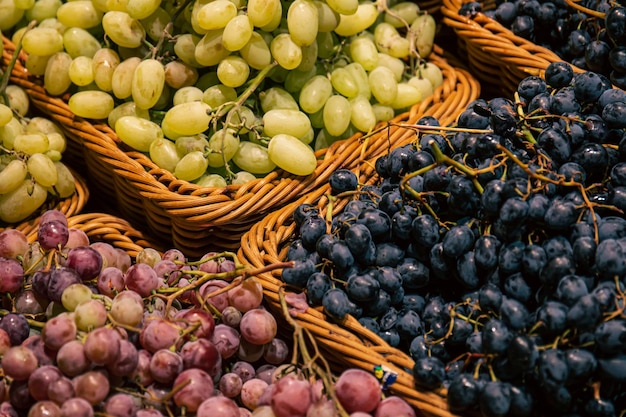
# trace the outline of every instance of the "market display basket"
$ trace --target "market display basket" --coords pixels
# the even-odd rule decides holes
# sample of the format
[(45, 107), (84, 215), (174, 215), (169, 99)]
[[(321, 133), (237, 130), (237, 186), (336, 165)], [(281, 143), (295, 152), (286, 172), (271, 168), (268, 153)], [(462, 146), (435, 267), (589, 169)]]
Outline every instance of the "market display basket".
[[(441, 9), (443, 23), (453, 29), (457, 36), (460, 55), (466, 58), (471, 71), (480, 81), (485, 94), (496, 96), (510, 97), (515, 92), (520, 81), (531, 74), (541, 76), (550, 63), (564, 61), (557, 54), (546, 48), (540, 46), (518, 36), (495, 20), (488, 17), (483, 13), (479, 13), (472, 18), (459, 15), (459, 8), (468, 0), (444, 0)], [(493, 10), (496, 6), (495, 0), (480, 1), (483, 11)], [(572, 65), (574, 72), (584, 72), (579, 68)]]
[[(335, 365), (338, 372), (342, 369), (351, 368), (360, 368), (372, 372), (375, 366), (383, 365), (397, 373), (397, 380), (389, 388), (392, 393), (400, 396), (427, 416), (448, 417), (455, 416), (448, 409), (444, 390), (425, 392), (416, 390), (411, 373), (406, 371), (413, 368), (414, 361), (408, 354), (390, 346), (376, 334), (366, 329), (350, 314), (340, 322), (330, 321), (322, 312), (320, 308), (308, 308), (305, 312), (296, 314), (293, 318), (297, 324), (311, 332), (323, 356), (331, 365)], [(350, 198), (332, 198), (332, 204), (328, 197), (330, 193), (330, 186), (326, 183), (307, 195), (269, 215), (255, 225), (242, 238), (238, 256), (241, 262), (248, 264), (254, 268), (258, 268), (286, 260), (288, 248), (294, 237), (296, 230), (292, 215), (297, 206), (305, 203), (316, 205), (321, 213), (340, 213)], [(265, 299), (273, 311), (280, 315), (281, 308), (281, 288), (288, 292), (280, 278), (283, 269), (257, 275), (264, 288)], [(376, 182), (373, 164), (366, 164), (360, 174), (359, 183), (364, 185)]]
[[(70, 160), (79, 169), (83, 169), (92, 186), (92, 192), (97, 199), (116, 205), (116, 211), (138, 228), (148, 231), (158, 240), (181, 249), (188, 256), (201, 256), (209, 250), (238, 248), (243, 234), (265, 215), (314, 190), (327, 181), (332, 172), (339, 168), (353, 168), (362, 161), (379, 155), (395, 144), (406, 141), (407, 132), (392, 126), (368, 137), (359, 134), (317, 152), (318, 164), (314, 174), (302, 177), (276, 171), (244, 185), (215, 188), (203, 187), (175, 178), (173, 174), (156, 166), (145, 154), (127, 149), (109, 126), (104, 121), (88, 121), (73, 115), (63, 97), (49, 97), (41, 85), (41, 80), (29, 75), (23, 66), (18, 63), (11, 81), (26, 89), (36, 107), (61, 125), (70, 140)], [(426, 115), (436, 116), (444, 124), (453, 121), (469, 102), (478, 97), (480, 90), (478, 82), (464, 69), (455, 67), (448, 63), (441, 48), (436, 48), (429, 60), (442, 68), (444, 81), (431, 97), (416, 105), (408, 112), (398, 116), (394, 121), (411, 123)], [(16, 48), (8, 39), (4, 38), (5, 57)]]

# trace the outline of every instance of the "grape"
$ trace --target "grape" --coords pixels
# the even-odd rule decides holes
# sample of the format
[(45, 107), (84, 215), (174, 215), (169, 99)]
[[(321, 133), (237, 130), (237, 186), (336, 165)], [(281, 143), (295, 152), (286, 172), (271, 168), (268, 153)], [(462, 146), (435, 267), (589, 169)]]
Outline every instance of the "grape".
[(28, 172), (27, 165), (22, 160), (16, 159), (9, 162), (6, 166), (0, 173), (0, 194), (6, 194), (18, 188), (24, 181)]
[(252, 378), (243, 383), (240, 396), (241, 401), (243, 405), (249, 409), (254, 410), (258, 405), (259, 400), (264, 391), (267, 389), (268, 385), (265, 381), (257, 378)]
[(365, 371), (358, 369), (349, 369), (341, 373), (336, 383), (335, 390), (338, 399), (347, 412), (354, 412), (358, 411), (371, 412), (379, 405), (381, 398), (381, 390), (380, 385), (373, 375)]
[(299, 110), (277, 109), (273, 109), (266, 112), (263, 116), (263, 129), (265, 134), (272, 137), (278, 134), (288, 134), (298, 138), (302, 137), (308, 132), (311, 127), (310, 121), (307, 115)]
[(113, 98), (108, 93), (94, 90), (75, 92), (69, 99), (68, 105), (72, 112), (78, 116), (93, 119), (106, 119), (111, 111), (113, 110), (114, 104)]
[(192, 136), (203, 132), (208, 127), (210, 120), (208, 113), (210, 106), (204, 102), (198, 101), (191, 101), (175, 105), (166, 112), (163, 123), (167, 123), (171, 130), (182, 136)]
[(275, 337), (277, 330), (277, 323), (273, 316), (267, 311), (260, 309), (253, 309), (246, 312), (243, 316), (240, 323), (240, 329), (242, 337), (248, 342), (260, 345), (268, 343)]
[(174, 400), (177, 405), (187, 409), (192, 412), (199, 411), (205, 401), (212, 397), (213, 393), (213, 381), (210, 375), (202, 370), (198, 369), (187, 369), (180, 373), (175, 380), (173, 386), (179, 386), (186, 383), (186, 385), (174, 394)]
[(56, 379), (49, 384), (46, 392), (49, 399), (59, 405), (63, 404), (67, 401), (73, 398), (75, 394), (72, 382), (68, 377), (61, 376), (57, 379)]
[(28, 377), (28, 387), (31, 395), (35, 400), (40, 401), (48, 400), (48, 388), (53, 382), (62, 378), (62, 374), (57, 367), (51, 365), (47, 365), (38, 368)]
[(222, 36), (222, 42), (225, 48), (230, 51), (239, 51), (248, 43), (252, 36), (253, 29), (253, 25), (250, 19), (247, 15), (243, 14), (234, 17), (226, 23)]
[(26, 381), (37, 368), (37, 359), (34, 353), (29, 349), (23, 346), (12, 346), (4, 352), (2, 359), (0, 363), (1, 364), (5, 374), (16, 381)]
[(110, 386), (108, 378), (106, 377), (104, 373), (97, 371), (89, 371), (73, 378), (76, 396), (84, 399), (93, 406), (99, 403), (105, 399), (109, 392)]
[[(0, 282), (0, 292), (7, 293), (5, 292), (13, 293), (17, 292), (22, 286), (24, 278), (24, 271), (22, 265), (17, 260), (10, 258), (0, 257), (0, 275), (2, 279)], [(3, 240), (6, 243), (10, 243), (8, 233)]]
[(224, 359), (227, 359), (233, 356), (238, 351), (240, 343), (240, 336), (238, 331), (229, 326), (222, 324), (218, 324), (215, 328), (211, 341), (215, 346), (219, 352), (220, 356)]
[(37, 183), (32, 183), (29, 179), (25, 179), (16, 189), (5, 194), (0, 195), (0, 220), (9, 223), (15, 223), (24, 220), (35, 212), (47, 199), (47, 193), (45, 189)]
[(84, 343), (84, 352), (87, 359), (93, 363), (103, 365), (111, 364), (118, 360), (120, 352), (120, 336), (115, 330), (107, 327), (100, 327), (88, 333)]
[(148, 120), (135, 116), (122, 116), (115, 122), (115, 131), (122, 141), (133, 148), (139, 151), (146, 152), (150, 151), (151, 144), (158, 139), (163, 138), (163, 132), (160, 126), (157, 124)]
[(152, 353), (153, 353), (162, 348), (168, 348), (175, 344), (179, 339), (179, 328), (172, 323), (162, 318), (156, 318), (148, 321), (141, 329), (139, 337), (139, 340), (142, 347)]
[(147, 264), (142, 263), (138, 263), (131, 266), (126, 272), (124, 278), (125, 283), (128, 289), (134, 291), (143, 297), (147, 296), (158, 287), (158, 278), (154, 269)]
[(335, 33), (341, 36), (349, 37), (362, 32), (374, 24), (379, 15), (376, 5), (372, 3), (364, 3), (359, 4), (355, 12), (351, 14), (342, 14), (338, 24), (334, 29)]
[(37, 27), (25, 33), (22, 39), (22, 45), (25, 51), (30, 54), (45, 56), (48, 56), (63, 50), (63, 37), (57, 30), (52, 28)]
[(172, 382), (180, 374), (183, 369), (183, 360), (178, 354), (166, 349), (159, 349), (152, 355), (149, 366), (150, 372), (154, 380), (161, 383), (168, 384)]
[(46, 347), (55, 350), (59, 350), (69, 342), (75, 339), (77, 334), (77, 327), (73, 317), (68, 313), (63, 314), (63, 313), (48, 320), (44, 325), (41, 332), (41, 337)]
[(317, 165), (315, 154), (312, 149), (293, 136), (285, 134), (278, 134), (271, 139), (268, 149), (269, 157), (277, 166), (293, 174), (303, 176), (311, 174), (315, 169)]
[(116, 417), (130, 417), (138, 411), (138, 407), (133, 399), (130, 395), (122, 393), (118, 393), (108, 397), (104, 405), (104, 409), (107, 413)]
[(105, 325), (107, 317), (107, 313), (106, 308), (100, 300), (92, 299), (88, 299), (77, 304), (74, 310), (75, 321), (78, 329), (85, 331), (96, 328), (99, 328)]
[(235, 402), (225, 397), (214, 396), (209, 398), (202, 402), (198, 408), (197, 413), (197, 417), (207, 417), (215, 414), (212, 413), (217, 413), (221, 416), (228, 417), (240, 417), (241, 415), (240, 409)]
[[(119, 269), (113, 266), (104, 267), (97, 278), (97, 287), (99, 292), (110, 297), (114, 297), (116, 294), (124, 289), (124, 273)], [(111, 312), (113, 313), (114, 308), (112, 305)]]
[(256, 309), (260, 306), (263, 298), (263, 288), (260, 282), (255, 278), (248, 278), (239, 285), (231, 289), (227, 293), (228, 303), (243, 313)]
[(233, 372), (229, 372), (221, 376), (219, 383), (219, 389), (225, 396), (229, 398), (233, 398), (237, 397), (240, 393), (242, 388), (243, 382), (240, 376)]

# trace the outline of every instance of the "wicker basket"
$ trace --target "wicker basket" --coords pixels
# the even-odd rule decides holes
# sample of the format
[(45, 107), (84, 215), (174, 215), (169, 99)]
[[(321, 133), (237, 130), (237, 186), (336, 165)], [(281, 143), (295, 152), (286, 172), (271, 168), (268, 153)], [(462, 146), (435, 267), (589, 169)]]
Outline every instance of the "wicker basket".
[[(140, 229), (148, 231), (158, 240), (181, 249), (188, 256), (199, 256), (210, 250), (238, 248), (242, 234), (265, 215), (317, 188), (338, 168), (352, 168), (361, 161), (379, 155), (392, 145), (406, 139), (407, 132), (392, 127), (381, 134), (372, 135), (364, 141), (362, 135), (336, 142), (328, 148), (318, 151), (318, 166), (314, 173), (306, 177), (294, 176), (281, 171), (276, 171), (245, 185), (220, 188), (207, 188), (176, 179), (171, 172), (159, 168), (144, 154), (123, 149), (123, 144), (108, 125), (100, 121), (90, 122), (73, 115), (64, 99), (47, 96), (38, 79), (29, 76), (23, 66), (17, 64), (12, 81), (26, 89), (37, 108), (62, 125), (74, 148), (70, 154), (74, 155), (77, 169), (84, 168), (95, 197), (117, 205), (116, 212)], [(431, 60), (443, 69), (444, 82), (429, 99), (413, 107), (411, 111), (397, 117), (395, 121), (414, 122), (424, 115), (436, 115), (444, 124), (453, 121), (469, 102), (478, 96), (480, 88), (478, 82), (466, 71), (448, 64), (440, 48), (436, 48)], [(6, 54), (14, 51), (14, 45), (5, 37), (4, 44)]]
[[(462, 16), (458, 12), (462, 4), (469, 0), (443, 0), (443, 4), (440, 10), (443, 16), (443, 23), (453, 29), (458, 37), (459, 49), (460, 54), (466, 58), (471, 71), (481, 82), (484, 95), (493, 96), (511, 97), (516, 90), (519, 81), (530, 75), (537, 75), (541, 76), (550, 63), (564, 61), (558, 55), (546, 48), (542, 47), (514, 34), (495, 20), (488, 17), (484, 13), (479, 13), (472, 19)], [(480, 1), (484, 11), (491, 10), (497, 7), (494, 0)], [(584, 72), (580, 68), (572, 66), (575, 72)]]

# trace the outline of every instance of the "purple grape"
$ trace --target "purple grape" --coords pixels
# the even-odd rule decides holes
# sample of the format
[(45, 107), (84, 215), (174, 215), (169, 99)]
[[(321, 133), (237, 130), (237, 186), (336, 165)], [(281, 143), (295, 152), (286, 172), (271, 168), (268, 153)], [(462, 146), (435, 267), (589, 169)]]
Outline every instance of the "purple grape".
[(118, 267), (108, 266), (103, 269), (98, 276), (97, 281), (97, 289), (101, 294), (106, 295), (110, 297), (114, 297), (117, 293), (123, 291), (125, 286), (124, 279), (124, 274)]
[(9, 313), (0, 319), (0, 329), (4, 330), (8, 335), (13, 346), (16, 346), (20, 344), (29, 337), (30, 329), (26, 317), (21, 314), (13, 313)]
[(37, 358), (31, 349), (21, 345), (19, 346), (13, 346), (5, 351), (0, 363), (5, 375), (16, 381), (26, 381), (37, 368), (38, 364)]
[(215, 329), (215, 321), (212, 315), (205, 310), (193, 308), (180, 313), (177, 317), (181, 319), (183, 323), (196, 329), (190, 334), (198, 338), (210, 339)]
[(183, 359), (178, 354), (167, 349), (160, 349), (152, 355), (149, 367), (151, 375), (155, 381), (165, 384), (170, 384), (180, 374), (183, 369)]
[(84, 351), (88, 360), (95, 364), (102, 365), (107, 365), (115, 363), (118, 359), (120, 355), (120, 350), (121, 338), (119, 333), (112, 328), (106, 327), (101, 327), (94, 330), (87, 334), (84, 344)]
[(219, 383), (219, 389), (221, 393), (225, 396), (229, 398), (235, 398), (240, 394), (243, 382), (240, 376), (232, 371), (221, 376)]
[(4, 401), (0, 403), (0, 417), (19, 417), (18, 413), (17, 412), (11, 403), (7, 401)]
[(222, 314), (221, 319), (222, 323), (234, 328), (238, 328), (242, 318), (242, 314), (239, 310), (232, 306), (228, 306), (220, 313)]
[(62, 406), (66, 401), (76, 396), (75, 395), (74, 387), (71, 380), (67, 377), (61, 376), (61, 377), (52, 382), (48, 385), (47, 392), (48, 399), (49, 399)]
[(17, 294), (14, 301), (15, 312), (22, 314), (35, 315), (41, 314), (45, 312), (46, 308), (49, 303), (49, 301), (38, 295), (31, 289), (24, 289)]
[(204, 339), (196, 339), (198, 340), (186, 342), (182, 347), (180, 351), (180, 355), (183, 361), (183, 367), (186, 369), (197, 368), (203, 370), (208, 373), (211, 373), (215, 367), (220, 361), (221, 357), (218, 349), (211, 341)]
[(59, 220), (51, 220), (38, 226), (37, 241), (44, 250), (48, 250), (58, 248), (63, 248), (67, 243), (69, 239), (69, 232), (66, 222), (65, 224)]
[(80, 397), (76, 397), (66, 400), (61, 407), (62, 415), (64, 416), (87, 417), (93, 417), (94, 413), (92, 405), (88, 401)]
[(172, 260), (162, 260), (155, 263), (154, 269), (156, 273), (159, 278), (164, 280), (170, 286), (176, 283), (183, 273), (180, 270), (180, 265), (175, 264)]
[(143, 297), (149, 296), (152, 292), (158, 288), (159, 282), (158, 276), (153, 268), (147, 264), (139, 263), (131, 266), (125, 273), (125, 283), (127, 288), (138, 293)]
[(151, 385), (154, 381), (150, 372), (151, 353), (144, 349), (138, 349), (138, 360), (136, 368), (131, 375), (132, 379), (136, 382), (142, 386), (146, 386)]
[(37, 358), (39, 366), (44, 366), (53, 364), (57, 352), (53, 350), (46, 347), (40, 335), (32, 335), (22, 342), (22, 346), (26, 347), (32, 351)]
[(59, 350), (62, 346), (76, 338), (77, 332), (77, 327), (75, 323), (74, 318), (67, 313), (62, 313), (57, 316), (53, 317), (46, 322), (42, 328), (41, 335), (42, 340), (45, 346), (53, 350)]
[(231, 368), (231, 372), (234, 373), (240, 377), (243, 383), (244, 383), (256, 376), (256, 371), (252, 364), (244, 361), (238, 361), (233, 364)]
[(15, 293), (23, 286), (24, 276), (24, 270), (21, 264), (15, 259), (4, 257), (0, 257), (0, 293)]
[(91, 363), (85, 354), (84, 346), (82, 342), (77, 340), (72, 340), (61, 346), (57, 353), (56, 357), (57, 365), (63, 374), (69, 377), (75, 377), (87, 371), (91, 365)]
[(198, 407), (197, 417), (209, 417), (217, 415), (221, 417), (239, 417), (241, 416), (239, 408), (235, 402), (229, 398), (216, 396), (207, 399)]
[(147, 321), (140, 331), (139, 340), (142, 347), (152, 353), (153, 353), (160, 349), (167, 349), (179, 342), (180, 338), (180, 328), (173, 323), (162, 318), (154, 318), (154, 319)]
[(275, 365), (267, 364), (263, 364), (256, 369), (255, 377), (263, 380), (269, 384), (271, 384), (272, 380), (272, 377), (277, 368)]
[(107, 368), (112, 375), (119, 376), (130, 376), (135, 370), (137, 368), (139, 357), (137, 349), (133, 343), (127, 340), (123, 339), (119, 343), (119, 354), (117, 359), (113, 362), (108, 364)]
[(50, 384), (62, 377), (61, 371), (57, 367), (50, 365), (37, 368), (28, 378), (28, 385), (31, 395), (35, 400), (40, 401), (48, 400), (48, 389)]
[(274, 338), (271, 342), (266, 345), (263, 356), (265, 360), (269, 363), (274, 365), (278, 365), (286, 362), (289, 358), (289, 348), (286, 342), (282, 339)]
[(82, 247), (71, 248), (67, 255), (66, 266), (75, 270), (80, 276), (83, 281), (88, 281), (98, 276), (102, 269), (103, 259), (100, 253), (95, 249), (89, 246), (80, 246)]
[(215, 328), (211, 341), (215, 346), (223, 359), (228, 359), (237, 353), (240, 343), (240, 337), (239, 332), (231, 327), (224, 324), (218, 324)]
[(51, 209), (44, 212), (39, 219), (39, 226), (48, 223), (52, 221), (58, 221), (67, 226), (68, 224), (67, 220), (67, 216), (61, 211), (57, 209)]
[(28, 413), (28, 417), (62, 417), (61, 408), (55, 403), (51, 401), (38, 401), (31, 407)]
[(116, 417), (133, 417), (138, 410), (137, 404), (131, 395), (123, 393), (119, 393), (109, 396), (105, 402), (104, 407), (104, 411), (109, 415)]
[(109, 393), (110, 385), (109, 380), (103, 372), (95, 371), (89, 371), (81, 375), (77, 376), (73, 379), (76, 395), (76, 396), (84, 399), (93, 406), (97, 405), (105, 399)]
[(82, 283), (80, 276), (75, 270), (67, 267), (60, 267), (51, 270), (47, 288), (47, 297), (52, 301), (60, 303), (63, 291), (69, 286), (76, 283)]

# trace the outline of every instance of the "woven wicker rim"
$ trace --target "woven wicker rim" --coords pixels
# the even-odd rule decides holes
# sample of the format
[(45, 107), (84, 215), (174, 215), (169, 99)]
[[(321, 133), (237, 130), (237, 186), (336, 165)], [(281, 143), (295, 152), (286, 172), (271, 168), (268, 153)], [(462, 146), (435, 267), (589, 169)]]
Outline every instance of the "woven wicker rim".
[[(218, 226), (242, 223), (249, 213), (261, 213), (268, 211), (311, 191), (327, 180), (330, 174), (339, 168), (355, 166), (359, 162), (387, 149), (388, 140), (376, 140), (375, 135), (363, 141), (360, 134), (348, 140), (338, 141), (328, 148), (317, 152), (318, 166), (314, 173), (306, 177), (300, 177), (277, 171), (244, 185), (221, 188), (200, 187), (194, 184), (176, 179), (170, 172), (160, 169), (144, 154), (137, 152), (123, 152), (120, 147), (120, 140), (106, 123), (99, 121), (91, 123), (72, 114), (65, 100), (48, 96), (37, 80), (30, 76), (19, 62), (11, 80), (26, 89), (36, 106), (62, 125), (69, 135), (78, 139), (85, 147), (99, 155), (103, 163), (111, 166), (114, 172), (131, 183), (142, 197), (150, 200), (174, 218), (181, 218), (202, 226)], [(445, 52), (440, 48), (436, 48), (431, 61), (440, 66), (444, 73), (444, 84), (437, 89), (435, 94), (412, 108), (410, 112), (397, 117), (394, 122), (405, 121), (410, 123), (427, 112), (437, 117), (444, 123), (454, 120), (459, 110), (459, 104), (465, 103), (468, 97), (474, 97), (480, 88), (477, 82), (464, 70), (453, 68), (441, 56)], [(9, 54), (16, 48), (9, 39), (3, 37), (5, 54)], [(468, 88), (459, 89), (459, 84)], [(398, 135), (404, 132), (393, 132)]]

